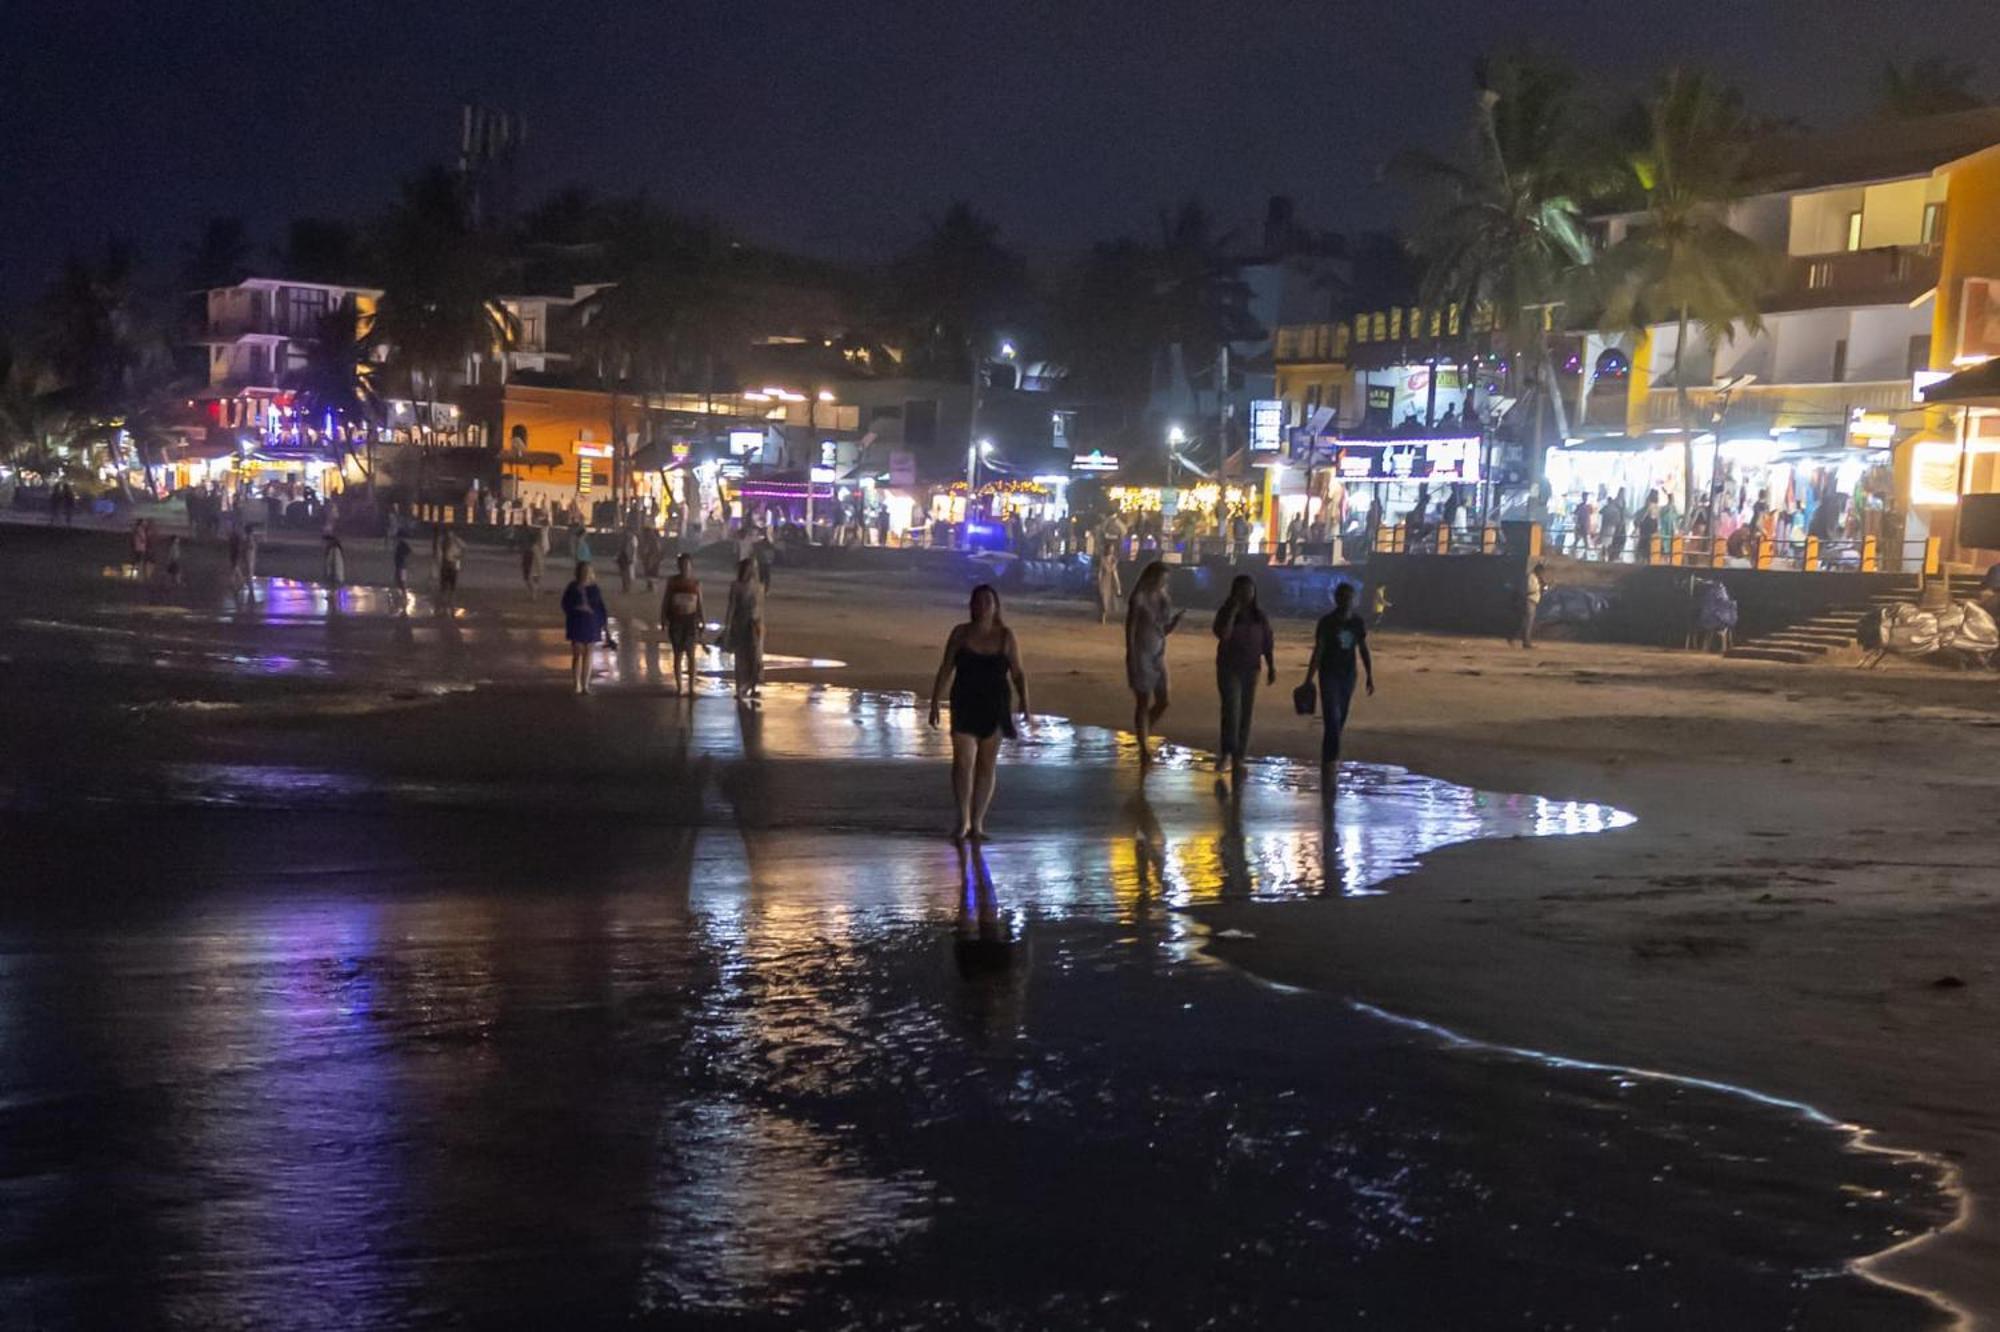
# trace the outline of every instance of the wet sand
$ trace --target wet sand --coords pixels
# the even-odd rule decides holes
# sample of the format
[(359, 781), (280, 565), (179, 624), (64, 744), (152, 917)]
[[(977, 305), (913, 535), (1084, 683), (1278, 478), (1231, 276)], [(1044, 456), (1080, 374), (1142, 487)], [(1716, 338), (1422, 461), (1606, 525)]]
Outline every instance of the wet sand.
[[(1552, 644), (1527, 653), (1488, 643), (1394, 634), (1392, 621), (1377, 638), (1381, 693), (1357, 702), (1348, 753), (1491, 789), (1611, 802), (1638, 815), (1636, 825), (1601, 836), (1474, 844), (1434, 853), (1383, 897), (1195, 907), (1217, 953), (1254, 973), (1380, 1005), (1488, 1041), (1746, 1085), (1878, 1129), (1886, 1142), (1945, 1153), (1960, 1163), (1975, 1200), (1967, 1226), (1879, 1265), (1883, 1275), (1941, 1289), (1983, 1315), (2000, 1307), (2000, 1250), (1979, 1199), (2000, 1183), (2000, 1129), (1991, 1060), (2000, 973), (1990, 955), (2000, 915), (1992, 731), (2000, 722), (1996, 681), (1919, 671), (1867, 673), (1728, 663), (1658, 652)], [(827, 677), (866, 688), (925, 689), (961, 594), (913, 583), (890, 588), (780, 569), (772, 603), (772, 651), (846, 661)], [(1114, 628), (1100, 628), (1071, 605), (1011, 604), (1041, 711), (1111, 728), (1128, 723)], [(1200, 613), (1172, 645), (1178, 700), (1163, 729), (1168, 738), (1206, 749), (1216, 716)], [(1280, 689), (1264, 697), (1256, 743), (1271, 752), (1310, 757), (1317, 733), (1282, 707), (1304, 656), (1302, 625), (1282, 625)], [(496, 554), (476, 559), (474, 599), (513, 605), (508, 560)], [(1010, 827), (1004, 784), (995, 829)]]

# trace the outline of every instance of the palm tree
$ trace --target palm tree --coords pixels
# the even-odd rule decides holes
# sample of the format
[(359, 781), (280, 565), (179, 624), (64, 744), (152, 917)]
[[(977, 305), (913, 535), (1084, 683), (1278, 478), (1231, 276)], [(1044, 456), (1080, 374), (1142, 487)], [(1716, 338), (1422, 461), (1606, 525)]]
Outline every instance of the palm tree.
[[(587, 298), (579, 307), (579, 344), (597, 361), (599, 374), (612, 393), (616, 490), (624, 488), (626, 459), (618, 419), (618, 395), (622, 385), (634, 385), (648, 407), (655, 395), (699, 380), (706, 394), (714, 394), (719, 367), (748, 338), (740, 250), (714, 224), (672, 217), (637, 199), (617, 208), (605, 249), (618, 281)], [(653, 416), (644, 412), (649, 433)]]
[[(380, 366), (370, 326), (352, 299), (321, 316), (304, 367), (287, 377), (304, 415), (335, 418), (345, 427), (360, 427), (364, 435), (363, 470), (371, 497), (376, 483), (374, 448), (377, 428), (382, 418), (380, 397), (376, 381)], [(350, 430), (344, 428), (342, 436), (350, 453), (354, 453)]]
[(897, 259), (892, 268), (890, 321), (897, 326), (906, 344), (906, 361), (915, 372), (939, 378), (970, 379), (976, 372), (993, 337), (1008, 321), (1023, 314), (1027, 298), (1026, 268), (1020, 257), (1000, 244), (998, 226), (959, 199), (929, 225), (924, 239)]
[(413, 396), (426, 407), (426, 426), (446, 376), (463, 370), (471, 359), (502, 354), (516, 340), (516, 321), (498, 297), (506, 267), (496, 236), (473, 225), (462, 178), (439, 167), (404, 186), (401, 200), (380, 225), (377, 241), (385, 288), (370, 329), (372, 341), (408, 379)]
[(1891, 61), (1885, 63), (1877, 91), (1876, 113), (1884, 119), (1910, 119), (1977, 108), (1987, 103), (1970, 87), (1976, 71), (1972, 65), (1935, 56), (1914, 59), (1907, 67)]
[(1711, 356), (1741, 328), (1754, 335), (1762, 330), (1760, 301), (1775, 280), (1777, 257), (1729, 224), (1729, 206), (1744, 193), (1748, 139), (1740, 96), (1697, 73), (1677, 69), (1666, 76), (1652, 99), (1634, 115), (1634, 146), (1628, 158), (1631, 174), (1644, 199), (1644, 208), (1604, 260), (1604, 327), (1639, 332), (1670, 321), (1677, 327), (1673, 375), (1683, 447), (1684, 511), (1693, 513), (1693, 437), (1687, 349), (1691, 329), (1699, 326)]
[(124, 449), (131, 445), (150, 481), (159, 446), (165, 443), (174, 381), (170, 340), (156, 306), (139, 287), (130, 248), (114, 241), (95, 264), (73, 255), (41, 298), (36, 310), (36, 352), (51, 386), (46, 392), (49, 406), (69, 414), (74, 439), (105, 452), (128, 504), (132, 499), (124, 468)]
[(1153, 286), (1151, 310), (1163, 344), (1180, 346), (1187, 359), (1198, 364), (1213, 360), (1220, 348), (1232, 342), (1258, 340), (1263, 332), (1249, 310), (1250, 293), (1233, 252), (1237, 238), (1233, 232), (1218, 232), (1206, 207), (1197, 199), (1189, 198), (1171, 213), (1162, 210), (1159, 217), (1159, 243), (1151, 258)]
[(1459, 307), (1469, 327), (1473, 310), (1489, 310), (1497, 339), (1537, 392), (1535, 438), (1530, 450), (1534, 493), (1538, 496), (1548, 438), (1541, 425), (1552, 409), (1557, 439), (1568, 435), (1568, 421), (1555, 376), (1552, 343), (1557, 313), (1577, 302), (1594, 251), (1584, 222), (1585, 203), (1603, 182), (1602, 157), (1587, 128), (1593, 119), (1577, 95), (1575, 74), (1567, 67), (1526, 58), (1505, 58), (1476, 66), (1480, 107), (1474, 139), (1459, 162), (1414, 152), (1397, 160), (1397, 170), (1434, 200), (1429, 223), (1419, 234), (1416, 248), (1423, 267), (1420, 302), (1431, 311)]

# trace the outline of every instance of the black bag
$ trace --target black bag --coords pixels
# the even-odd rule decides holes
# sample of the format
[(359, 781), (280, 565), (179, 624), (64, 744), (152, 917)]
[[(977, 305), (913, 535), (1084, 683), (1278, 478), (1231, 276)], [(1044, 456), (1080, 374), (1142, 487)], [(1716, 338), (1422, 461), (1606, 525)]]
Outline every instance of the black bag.
[(1311, 716), (1316, 711), (1317, 699), (1317, 690), (1313, 681), (1309, 680), (1294, 689), (1292, 695), (1295, 712), (1302, 716)]

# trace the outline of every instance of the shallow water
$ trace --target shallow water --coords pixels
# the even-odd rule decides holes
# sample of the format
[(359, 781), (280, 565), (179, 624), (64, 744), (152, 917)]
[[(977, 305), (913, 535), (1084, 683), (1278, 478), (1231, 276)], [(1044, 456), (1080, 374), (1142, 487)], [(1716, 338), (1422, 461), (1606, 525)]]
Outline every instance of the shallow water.
[(1842, 1263), (1946, 1217), (1948, 1204), (1923, 1166), (1848, 1150), (1844, 1133), (1793, 1111), (1717, 1091), (1458, 1048), (1325, 996), (1279, 990), (1205, 959), (1188, 906), (1225, 898), (1325, 897), (1324, 911), (1360, 911), (1417, 857), (1453, 840), (1608, 832), (1627, 819), (1608, 807), (1477, 792), (1392, 769), (1355, 767), (1330, 829), (1294, 764), (1263, 762), (1234, 796), (1182, 750), (1141, 782), (1124, 738), (1045, 718), (1009, 754), (991, 846), (963, 854), (940, 837), (943, 744), (905, 697), (776, 684), (759, 710), (669, 699), (624, 672), (589, 701), (519, 683), (553, 651), (536, 630), (472, 622), (493, 651), (409, 641), (379, 613), (336, 623), (321, 611), (276, 623), (139, 614), (45, 618), (136, 635), (91, 668), (192, 680), (262, 676), (262, 652), (322, 661), (339, 691), (250, 696), (219, 711), (148, 711), (146, 724), (192, 728), (110, 760), (8, 753), (2, 829), (0, 951), (0, 1321), (35, 1326), (379, 1326), (418, 1323), (945, 1327), (1907, 1327), (1933, 1323), (1926, 1306), (1843, 1274)]

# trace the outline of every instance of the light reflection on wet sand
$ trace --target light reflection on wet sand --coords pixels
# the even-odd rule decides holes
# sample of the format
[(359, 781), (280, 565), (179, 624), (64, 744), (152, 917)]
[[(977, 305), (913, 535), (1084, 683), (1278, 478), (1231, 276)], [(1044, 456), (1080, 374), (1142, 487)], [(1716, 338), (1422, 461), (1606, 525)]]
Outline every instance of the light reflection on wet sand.
[[(296, 741), (233, 722), (225, 752), (64, 774), (43, 807), (88, 816), (94, 838), (61, 848), (63, 900), (0, 900), (0, 1301), (41, 1324), (332, 1326), (786, 1314), (807, 1325), (1011, 1327), (1383, 1325), (1923, 1325), (1921, 1306), (1828, 1274), (1841, 1260), (1943, 1216), (1927, 1169), (1846, 1155), (1828, 1126), (1718, 1093), (1437, 1049), (1320, 996), (1276, 993), (1194, 958), (1187, 906), (1229, 898), (1329, 897), (1328, 910), (1357, 910), (1424, 854), (1456, 840), (1610, 831), (1627, 819), (1608, 807), (1475, 792), (1393, 769), (1350, 765), (1335, 823), (1324, 827), (1308, 773), (1269, 761), (1233, 792), (1182, 750), (1141, 781), (1124, 737), (1039, 718), (1008, 758), (990, 846), (956, 849), (940, 837), (946, 746), (905, 697), (777, 684), (757, 710), (610, 691), (573, 712), (584, 756), (471, 744), (506, 702), (482, 691), (429, 695), (420, 713), (353, 717), (335, 757), (288, 757)], [(0, 875), (51, 860), (29, 827), (10, 822)], [(376, 632), (360, 646), (320, 652), (336, 669), (400, 659)], [(504, 627), (511, 667), (542, 660), (543, 634)], [(186, 631), (167, 616), (138, 652)], [(291, 630), (242, 624), (248, 642)], [(435, 667), (443, 638), (413, 650)]]

